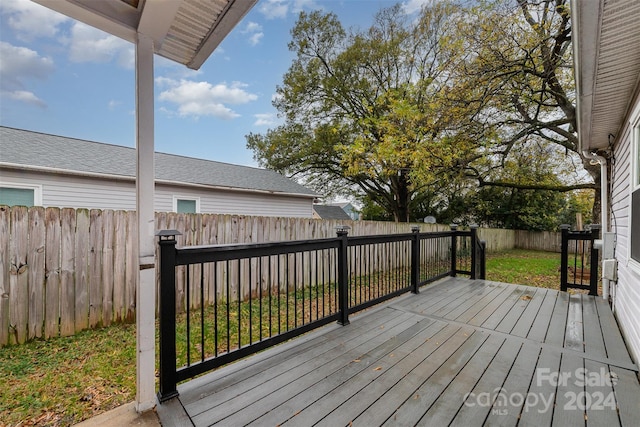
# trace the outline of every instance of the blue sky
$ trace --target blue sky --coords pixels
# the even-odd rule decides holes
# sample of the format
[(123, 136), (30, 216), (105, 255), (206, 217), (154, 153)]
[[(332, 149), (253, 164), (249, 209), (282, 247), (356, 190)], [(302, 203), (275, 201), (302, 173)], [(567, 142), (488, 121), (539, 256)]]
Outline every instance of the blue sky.
[[(159, 57), (155, 60), (155, 138), (157, 151), (237, 164), (256, 166), (252, 152), (246, 149), (245, 134), (263, 133), (281, 122), (270, 102), (293, 58), (287, 48), (292, 28), (300, 11), (319, 9), (336, 13), (345, 27), (367, 28), (378, 10), (398, 2), (388, 0), (261, 0), (228, 36), (197, 72)], [(135, 143), (134, 48), (132, 44), (82, 24), (27, 0), (0, 0), (0, 125), (77, 138), (133, 147)], [(425, 0), (400, 1), (408, 13), (415, 12)]]

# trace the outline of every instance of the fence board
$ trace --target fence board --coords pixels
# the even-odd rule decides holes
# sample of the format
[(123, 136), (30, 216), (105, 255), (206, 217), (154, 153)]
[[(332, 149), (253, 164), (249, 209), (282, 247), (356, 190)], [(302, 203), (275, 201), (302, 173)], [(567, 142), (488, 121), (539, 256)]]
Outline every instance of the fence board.
[(111, 210), (105, 210), (102, 215), (103, 223), (102, 261), (102, 326), (109, 326), (113, 317), (113, 306), (114, 274), (113, 255), (114, 227), (113, 220), (114, 212)]
[(45, 245), (45, 317), (44, 334), (45, 338), (55, 337), (59, 335), (60, 305), (60, 283), (61, 261), (60, 257), (61, 253), (61, 225), (60, 210), (57, 208), (50, 208), (46, 210), (45, 217), (46, 240)]
[(126, 313), (125, 320), (131, 322), (135, 320), (136, 290), (138, 277), (139, 261), (136, 256), (138, 244), (137, 219), (135, 211), (128, 211), (126, 214), (127, 240), (126, 249), (125, 272), (125, 305)]
[(10, 222), (11, 226), (10, 253), (11, 260), (10, 265), (11, 272), (9, 284), (10, 288), (9, 295), (9, 317), (11, 334), (14, 343), (21, 343), (25, 342), (27, 334), (28, 308), (28, 267), (27, 263), (28, 241), (28, 212), (26, 207), (21, 206), (12, 208)]
[(61, 210), (61, 260), (60, 283), (60, 332), (61, 336), (66, 336), (73, 335), (75, 331), (75, 251), (76, 229), (76, 214), (74, 209), (66, 208)]
[(119, 322), (125, 319), (126, 312), (125, 307), (126, 275), (125, 276), (126, 253), (127, 225), (126, 211), (114, 211), (114, 221), (113, 219), (114, 229), (113, 256), (113, 280), (114, 284), (113, 293), (113, 315), (112, 317), (114, 322)]
[(100, 210), (92, 209), (90, 213), (89, 242), (88, 264), (89, 268), (88, 294), (89, 300), (89, 327), (92, 328), (100, 325), (102, 318), (102, 299), (103, 295), (102, 288), (102, 271), (103, 231), (102, 216)]
[(89, 211), (86, 209), (77, 209), (76, 214), (75, 257), (75, 330), (78, 331), (85, 329), (89, 326), (89, 296), (88, 292), (89, 274), (89, 240), (90, 224)]
[(9, 238), (10, 232), (10, 209), (4, 206), (0, 206), (0, 346), (8, 345), (9, 337), (9, 318), (10, 266)]
[(28, 339), (41, 338), (43, 333), (45, 306), (45, 212), (44, 207), (32, 207), (28, 209), (29, 223), (29, 233), (27, 260), (28, 268), (28, 272), (27, 276), (28, 282), (29, 301), (28, 310)]

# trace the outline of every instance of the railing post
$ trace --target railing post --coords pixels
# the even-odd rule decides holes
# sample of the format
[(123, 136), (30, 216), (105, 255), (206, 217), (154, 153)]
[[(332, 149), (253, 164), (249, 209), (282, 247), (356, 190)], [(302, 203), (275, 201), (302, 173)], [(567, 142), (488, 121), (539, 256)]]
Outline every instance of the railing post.
[(160, 331), (159, 340), (160, 351), (159, 358), (159, 387), (158, 398), (161, 403), (177, 396), (176, 355), (176, 313), (175, 290), (176, 243), (175, 236), (182, 234), (175, 230), (164, 230), (155, 234), (159, 239), (160, 301), (159, 326)]
[(480, 270), (479, 279), (484, 280), (486, 280), (486, 241), (482, 240), (479, 241), (481, 251), (480, 252)]
[(420, 262), (420, 239), (419, 241), (420, 226), (415, 225), (410, 228), (413, 234), (412, 238), (411, 255), (411, 283), (412, 293), (417, 294), (419, 293)]
[(338, 323), (342, 325), (347, 325), (350, 323), (348, 318), (349, 304), (349, 288), (348, 265), (348, 234), (349, 226), (335, 226), (338, 239), (339, 237), (338, 256), (338, 288), (339, 318)]
[(599, 239), (601, 226), (597, 224), (593, 224), (590, 228), (591, 228), (591, 241), (590, 264), (590, 284), (589, 295), (597, 296), (598, 294), (597, 284), (598, 280), (598, 268), (599, 264), (598, 259), (598, 250), (594, 244), (596, 239)]
[(566, 224), (560, 225), (561, 235), (561, 267), (560, 265), (561, 279), (560, 277), (561, 282), (560, 287), (561, 291), (567, 291), (568, 259), (568, 249), (569, 235), (570, 225)]
[(477, 270), (476, 266), (477, 262), (478, 238), (477, 234), (478, 226), (477, 224), (470, 225), (471, 239), (471, 267), (470, 272), (471, 270), (470, 277), (472, 279), (477, 279)]
[(457, 269), (457, 230), (458, 224), (450, 224), (450, 228), (452, 232), (451, 253), (451, 271), (450, 275), (454, 277), (458, 274), (456, 273)]

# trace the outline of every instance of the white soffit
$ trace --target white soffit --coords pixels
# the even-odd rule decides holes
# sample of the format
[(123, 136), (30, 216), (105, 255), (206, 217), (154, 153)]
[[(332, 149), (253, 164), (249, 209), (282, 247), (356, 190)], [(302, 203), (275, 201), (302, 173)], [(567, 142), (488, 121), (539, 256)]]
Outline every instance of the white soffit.
[(256, 0), (37, 0), (31, 0), (58, 12), (133, 43), (137, 41), (137, 32), (154, 39), (154, 53), (195, 69), (199, 69), (213, 51), (244, 16), (257, 2)]
[(618, 136), (640, 83), (640, 0), (573, 0), (572, 5), (572, 14), (574, 30), (575, 75), (578, 94), (578, 121), (580, 141), (582, 148), (591, 150), (608, 148), (610, 135)]

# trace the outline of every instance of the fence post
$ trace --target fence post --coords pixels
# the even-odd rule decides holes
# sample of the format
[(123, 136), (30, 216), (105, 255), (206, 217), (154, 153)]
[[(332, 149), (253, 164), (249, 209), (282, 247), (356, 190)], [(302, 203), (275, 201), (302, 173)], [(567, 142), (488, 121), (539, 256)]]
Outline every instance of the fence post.
[(590, 225), (591, 231), (591, 241), (590, 264), (590, 284), (589, 295), (597, 296), (598, 294), (597, 284), (598, 280), (598, 268), (599, 264), (598, 259), (598, 250), (595, 246), (595, 240), (600, 237), (600, 232), (601, 226), (597, 224)]
[(450, 275), (454, 277), (457, 275), (457, 230), (458, 224), (450, 224), (450, 228), (452, 232), (451, 255), (451, 270)]
[(560, 268), (561, 276), (560, 281), (561, 279), (560, 287), (561, 291), (567, 291), (568, 259), (568, 249), (569, 235), (570, 225), (566, 224), (560, 225), (561, 235), (561, 264)]
[(335, 229), (339, 239), (338, 254), (338, 296), (339, 310), (340, 310), (338, 323), (342, 325), (347, 325), (350, 323), (348, 318), (349, 302), (349, 288), (348, 265), (348, 234), (349, 226), (337, 226)]
[(420, 261), (420, 239), (419, 241), (420, 226), (415, 225), (410, 227), (413, 234), (412, 238), (411, 257), (411, 281), (412, 293), (417, 294), (419, 293)]
[(480, 270), (479, 279), (484, 280), (486, 280), (486, 241), (482, 240), (479, 241), (481, 251), (480, 252)]
[(471, 240), (471, 260), (470, 279), (477, 279), (477, 270), (476, 266), (477, 262), (478, 238), (477, 234), (478, 226), (477, 224), (470, 224)]
[(158, 398), (161, 403), (177, 396), (176, 355), (176, 309), (175, 294), (176, 236), (182, 234), (176, 230), (163, 230), (155, 234), (159, 240), (160, 299), (159, 327), (160, 331), (159, 340), (160, 351), (159, 358), (159, 387)]

